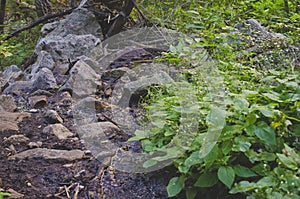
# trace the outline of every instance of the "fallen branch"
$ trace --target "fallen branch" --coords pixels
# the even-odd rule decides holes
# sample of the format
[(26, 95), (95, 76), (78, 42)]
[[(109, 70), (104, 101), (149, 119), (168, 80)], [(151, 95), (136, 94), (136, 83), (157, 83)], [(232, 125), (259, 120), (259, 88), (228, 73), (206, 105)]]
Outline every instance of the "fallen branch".
[(6, 41), (22, 32), (26, 30), (28, 30), (34, 27), (51, 19), (64, 16), (65, 15), (69, 14), (76, 8), (72, 8), (63, 12), (52, 14), (46, 15), (42, 17), (39, 18), (35, 21), (30, 24), (26, 25), (26, 26), (11, 33), (9, 35), (2, 39), (2, 41)]

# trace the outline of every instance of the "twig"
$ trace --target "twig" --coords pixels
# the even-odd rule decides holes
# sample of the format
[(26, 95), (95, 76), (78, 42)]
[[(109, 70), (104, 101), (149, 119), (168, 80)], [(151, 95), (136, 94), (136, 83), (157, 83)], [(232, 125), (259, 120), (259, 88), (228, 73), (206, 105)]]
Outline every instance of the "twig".
[(35, 21), (30, 24), (26, 25), (26, 26), (11, 33), (3, 39), (2, 40), (2, 41), (6, 41), (15, 36), (24, 31), (32, 28), (38, 25), (47, 21), (47, 20), (63, 16), (71, 13), (75, 8), (71, 8), (63, 12), (52, 14), (46, 15), (42, 17), (39, 18)]

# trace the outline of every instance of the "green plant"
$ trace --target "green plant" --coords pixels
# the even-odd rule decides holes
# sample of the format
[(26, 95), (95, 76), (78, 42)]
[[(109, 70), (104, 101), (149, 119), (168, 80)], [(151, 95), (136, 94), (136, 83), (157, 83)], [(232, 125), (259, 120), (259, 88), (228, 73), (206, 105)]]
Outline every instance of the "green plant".
[(0, 199), (4, 199), (5, 196), (9, 196), (7, 197), (11, 196), (11, 194), (6, 192), (0, 192)]
[[(144, 102), (148, 115), (149, 120), (154, 127), (145, 131), (139, 131), (129, 140), (141, 140), (143, 149), (150, 154), (161, 154), (145, 162), (143, 167), (150, 167), (170, 159), (177, 159), (172, 163), (178, 169), (178, 176), (171, 179), (167, 188), (169, 196), (173, 197), (185, 193), (185, 198), (215, 198), (238, 194), (253, 198), (297, 198), (299, 194), (299, 169), (300, 161), (299, 157), (300, 119), (300, 71), (273, 69), (266, 70), (250, 67), (248, 61), (246, 65), (236, 63), (235, 59), (227, 62), (221, 61), (213, 63), (218, 66), (210, 69), (217, 70), (217, 74), (224, 78), (219, 78), (212, 73), (202, 73), (209, 71), (199, 64), (203, 61), (202, 56), (204, 52), (198, 49), (199, 54), (195, 53), (195, 48), (201, 47), (201, 42), (193, 41), (179, 44), (170, 48), (170, 52), (165, 54), (159, 61), (169, 61), (182, 69), (182, 76), (187, 77), (190, 83), (181, 82), (158, 89), (150, 89)], [(197, 122), (197, 131), (181, 133), (183, 123), (182, 116), (187, 113), (198, 118), (187, 122)], [(184, 106), (189, 98), (191, 89), (197, 97), (198, 104), (191, 106)], [(219, 92), (210, 88), (223, 85), (221, 98)], [(211, 189), (217, 189), (217, 192), (211, 193)], [(224, 49), (223, 53), (230, 52)], [(192, 67), (199, 65), (196, 69)]]

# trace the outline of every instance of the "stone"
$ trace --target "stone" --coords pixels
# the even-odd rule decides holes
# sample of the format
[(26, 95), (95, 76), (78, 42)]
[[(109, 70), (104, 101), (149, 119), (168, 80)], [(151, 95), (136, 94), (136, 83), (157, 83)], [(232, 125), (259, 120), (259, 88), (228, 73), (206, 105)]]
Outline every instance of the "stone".
[(12, 96), (8, 95), (0, 95), (0, 110), (2, 110), (6, 111), (11, 112), (15, 111), (17, 107)]
[(55, 63), (67, 63), (71, 60), (73, 60), (80, 56), (88, 54), (91, 50), (93, 48), (100, 43), (100, 39), (90, 34), (86, 35), (80, 35), (70, 34), (64, 37), (57, 36), (42, 38), (39, 43), (37, 47), (41, 49), (41, 51), (47, 49), (47, 51), (51, 56)]
[(92, 34), (97, 37), (102, 38), (103, 38), (102, 33), (101, 27), (93, 13), (84, 8), (80, 8), (75, 10), (68, 16), (57, 24), (48, 25), (47, 29), (53, 29), (48, 27), (52, 27), (56, 26), (47, 36), (47, 37), (51, 37), (56, 36), (64, 37), (70, 34), (84, 35), (91, 34)]
[(32, 96), (28, 98), (28, 101), (31, 108), (41, 108), (45, 107), (48, 103), (47, 96), (43, 95), (38, 95), (40, 96)]
[(47, 68), (52, 71), (54, 68), (55, 63), (54, 62), (51, 56), (48, 52), (44, 51), (42, 51), (38, 54), (37, 61), (32, 65), (32, 69), (31, 74), (33, 75), (37, 73), (43, 68)]
[(25, 80), (25, 76), (23, 72), (15, 65), (10, 65), (12, 66), (5, 67), (3, 71), (4, 72), (0, 72), (0, 91), (4, 90), (7, 87), (11, 84), (16, 81), (23, 80)]
[(17, 145), (17, 144), (29, 142), (30, 139), (27, 137), (21, 134), (16, 134), (18, 135), (13, 135), (9, 137), (6, 139), (4, 139), (4, 143), (12, 144), (13, 145)]
[(44, 118), (50, 123), (52, 124), (57, 123), (63, 123), (63, 120), (57, 112), (53, 110), (47, 110), (45, 114), (44, 113)]
[(66, 127), (61, 124), (52, 124), (47, 126), (43, 129), (43, 133), (48, 134), (54, 134), (58, 139), (63, 140), (67, 139), (69, 137), (73, 136), (73, 132), (72, 134)]
[(8, 197), (12, 199), (23, 198), (25, 197), (25, 195), (18, 192), (11, 188), (10, 188), (6, 191), (11, 194), (11, 195)]
[(77, 128), (77, 132), (79, 135), (81, 140), (83, 140), (86, 148), (91, 151), (91, 152), (95, 158), (96, 157), (99, 161), (103, 163), (108, 161), (115, 153), (118, 148), (119, 148), (117, 144), (113, 143), (110, 139), (113, 134), (117, 134), (120, 133), (120, 129), (117, 126), (110, 122), (100, 122), (98, 123), (94, 123), (81, 126)]
[(58, 26), (60, 22), (59, 21), (55, 21), (55, 22), (48, 23), (44, 25), (41, 29), (41, 35), (44, 37), (52, 31)]
[(67, 63), (64, 63), (66, 64), (60, 64), (56, 65), (53, 71), (54, 75), (64, 75), (69, 71), (70, 67), (69, 65), (71, 64)]
[(45, 90), (56, 87), (57, 85), (56, 80), (52, 72), (52, 71), (47, 68), (42, 68), (33, 78), (33, 86), (32, 84), (33, 90), (43, 89), (41, 90)]
[(41, 147), (43, 143), (40, 141), (36, 141), (38, 142), (29, 142), (28, 144), (29, 148), (37, 148)]
[(17, 81), (15, 82), (14, 82), (8, 86), (8, 87), (4, 89), (3, 94), (7, 95), (12, 94), (19, 96), (20, 95), (23, 93), (30, 92), (32, 90), (33, 82), (31, 81)]
[(89, 96), (87, 95), (95, 94), (97, 89), (97, 85), (100, 83), (96, 80), (100, 80), (100, 76), (87, 64), (79, 59), (70, 71), (70, 76), (66, 83), (59, 89), (60, 92), (65, 91), (72, 91), (73, 96), (74, 94), (80, 97)]
[(16, 154), (8, 157), (8, 160), (22, 159), (31, 158), (43, 158), (47, 160), (63, 160), (72, 161), (84, 158), (84, 152), (80, 150), (59, 150), (55, 149), (39, 148), (33, 148), (35, 149), (30, 149)]
[(17, 131), (19, 130), (18, 125), (25, 117), (29, 117), (32, 116), (28, 113), (14, 113), (3, 111), (0, 110), (0, 132), (2, 132), (6, 130), (13, 130)]

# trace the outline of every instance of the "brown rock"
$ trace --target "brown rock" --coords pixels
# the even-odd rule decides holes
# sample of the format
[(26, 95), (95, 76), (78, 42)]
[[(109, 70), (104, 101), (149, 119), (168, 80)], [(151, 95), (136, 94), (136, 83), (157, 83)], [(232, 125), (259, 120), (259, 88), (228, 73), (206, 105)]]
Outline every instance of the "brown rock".
[(72, 134), (66, 127), (61, 124), (51, 124), (53, 125), (49, 125), (43, 129), (43, 133), (50, 134), (52, 134), (57, 135), (55, 136), (59, 138), (57, 139), (63, 140), (67, 139), (69, 137), (73, 136), (73, 132)]
[(0, 110), (8, 111), (9, 112), (13, 112), (17, 107), (12, 96), (6, 95), (1, 95), (0, 98)]
[(18, 123), (22, 121), (24, 117), (28, 117), (32, 116), (28, 113), (14, 113), (3, 111), (0, 110), (0, 132), (4, 131), (5, 130), (14, 130), (18, 131), (19, 130), (18, 125)]
[(65, 150), (50, 149), (44, 148), (37, 148), (33, 149), (30, 149), (19, 153), (12, 156), (8, 157), (8, 160), (22, 159), (29, 158), (43, 158), (48, 160), (52, 159), (57, 160), (65, 160), (72, 161), (78, 159), (82, 159), (84, 156), (84, 152), (80, 150), (69, 150), (71, 151)]
[(41, 96), (32, 96), (28, 98), (29, 104), (31, 108), (42, 108), (46, 106), (48, 102), (47, 100), (47, 96), (43, 95), (39, 95)]
[(45, 118), (48, 122), (52, 124), (59, 123), (63, 123), (63, 120), (56, 111), (52, 110), (48, 110), (44, 115)]

